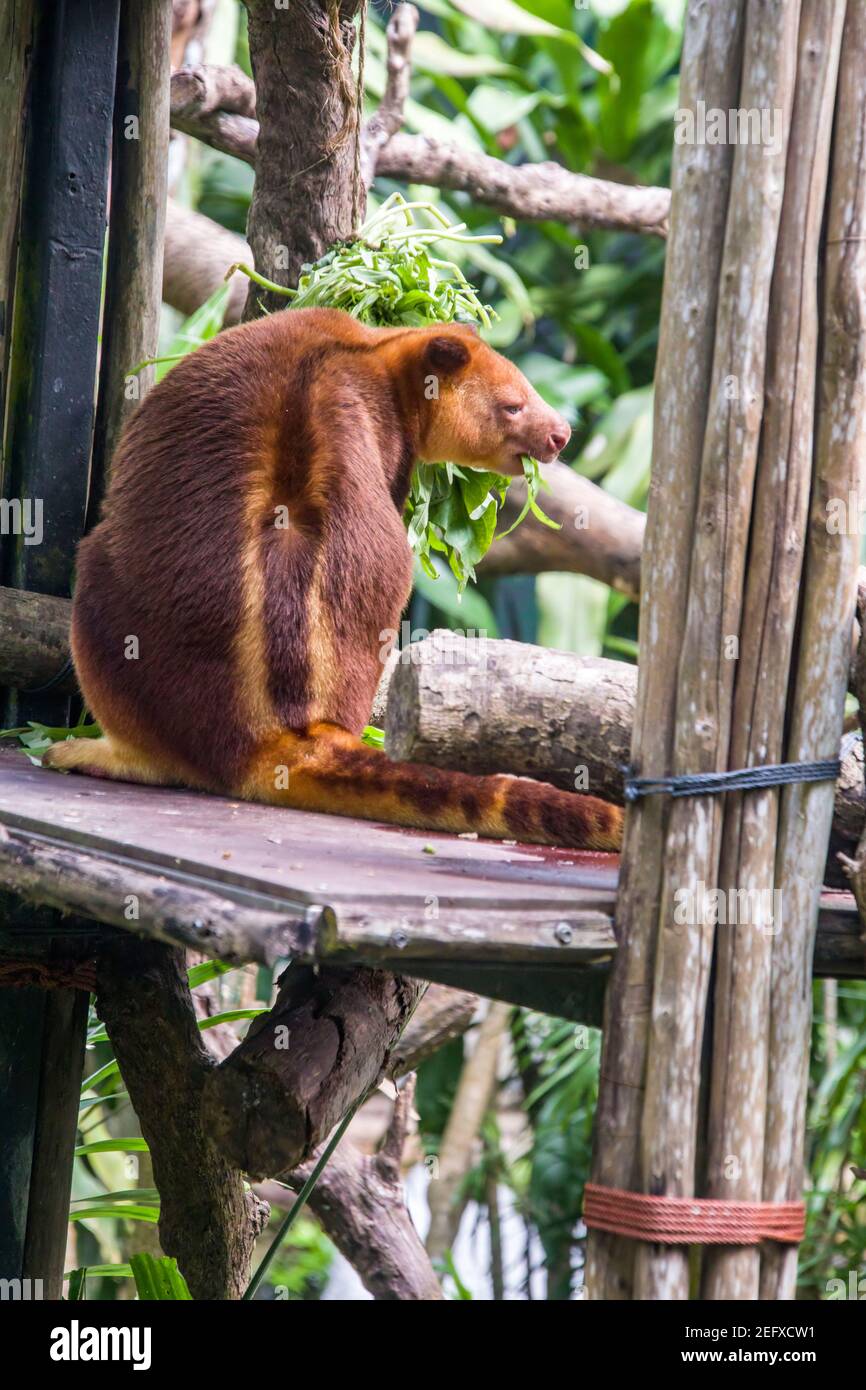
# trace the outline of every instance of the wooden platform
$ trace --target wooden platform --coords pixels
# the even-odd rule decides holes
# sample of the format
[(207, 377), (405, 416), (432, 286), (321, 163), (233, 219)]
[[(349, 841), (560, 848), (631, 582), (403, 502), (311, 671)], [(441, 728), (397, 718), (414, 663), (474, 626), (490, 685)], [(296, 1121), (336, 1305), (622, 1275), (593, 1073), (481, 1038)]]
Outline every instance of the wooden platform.
[[(618, 857), (395, 829), (369, 822), (229, 801), (193, 792), (141, 787), (40, 770), (18, 751), (0, 752), (0, 883), (24, 897), (76, 914), (68, 923), (69, 941), (88, 928), (82, 917), (194, 947), (212, 957), (273, 963), (286, 957), (374, 964), (590, 1021), (598, 1021), (604, 976), (615, 949), (612, 923), (617, 879)], [(864, 949), (853, 901), (847, 894), (830, 894), (823, 903), (819, 973), (864, 974)], [(12, 923), (2, 928), (0, 951), (21, 957), (36, 948), (33, 933)]]

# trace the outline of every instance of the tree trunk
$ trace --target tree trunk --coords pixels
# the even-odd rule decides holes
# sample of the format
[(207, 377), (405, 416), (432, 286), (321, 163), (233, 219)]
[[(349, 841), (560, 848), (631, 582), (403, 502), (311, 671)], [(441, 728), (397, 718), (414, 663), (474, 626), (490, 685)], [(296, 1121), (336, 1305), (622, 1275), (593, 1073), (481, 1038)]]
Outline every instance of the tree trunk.
[(203, 1102), (208, 1132), (235, 1166), (256, 1180), (277, 1176), (307, 1159), (359, 1096), (364, 1094), (383, 1077), (391, 1052), (425, 987), (420, 982), (373, 970), (291, 965), (282, 976), (278, 1000), (269, 1013), (256, 1019), (235, 1051), (207, 1077)]
[(201, 1110), (202, 1089), (213, 1066), (199, 1034), (181, 953), (159, 943), (125, 940), (101, 952), (98, 967), (97, 1006), (115, 1052), (123, 1078), (150, 1149), (155, 1181), (161, 1197), (160, 1242), (167, 1254), (175, 1257), (195, 1299), (238, 1299), (247, 1285), (253, 1244), (267, 1221), (267, 1207), (251, 1194), (245, 1194), (240, 1173), (229, 1164), (216, 1145)]
[[(246, 0), (249, 17), (249, 40), (259, 126), (255, 159), (256, 179), (246, 230), (258, 273), (282, 285), (295, 286), (303, 263), (313, 262), (353, 231), (353, 192), (356, 152), (357, 97), (351, 62), (359, 0), (295, 0), (287, 7), (276, 7), (273, 0)], [(286, 300), (251, 284), (245, 314), (247, 319), (285, 307)], [(363, 217), (364, 189), (359, 187), (359, 220)]]

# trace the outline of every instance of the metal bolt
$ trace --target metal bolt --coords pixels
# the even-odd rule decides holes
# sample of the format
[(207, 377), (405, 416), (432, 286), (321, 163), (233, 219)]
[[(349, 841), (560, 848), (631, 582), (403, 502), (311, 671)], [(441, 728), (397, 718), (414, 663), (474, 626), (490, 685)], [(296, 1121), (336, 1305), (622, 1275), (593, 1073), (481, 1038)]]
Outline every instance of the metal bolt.
[(392, 945), (399, 950), (404, 949), (408, 944), (409, 938), (407, 933), (402, 930), (398, 929), (392, 932), (390, 940)]
[(562, 944), (566, 945), (571, 943), (573, 939), (573, 930), (571, 926), (568, 922), (561, 922), (556, 925), (554, 932), (555, 938)]

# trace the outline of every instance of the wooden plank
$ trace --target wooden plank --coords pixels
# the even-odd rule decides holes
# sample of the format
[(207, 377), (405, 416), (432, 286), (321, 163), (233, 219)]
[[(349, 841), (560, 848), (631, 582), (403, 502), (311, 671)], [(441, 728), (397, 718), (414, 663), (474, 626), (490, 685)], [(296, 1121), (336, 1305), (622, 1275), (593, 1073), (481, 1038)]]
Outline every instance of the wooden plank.
[[(268, 961), (291, 955), (308, 960), (358, 962), (437, 980), (443, 968), (460, 975), (446, 980), (481, 993), (478, 971), (495, 972), (495, 997), (510, 999), (516, 987), (527, 1006), (542, 1008), (544, 972), (557, 974), (555, 1013), (582, 970), (607, 967), (617, 950), (612, 925), (618, 866), (616, 857), (396, 830), (373, 823), (235, 802), (191, 792), (141, 787), (49, 773), (8, 749), (0, 758), (0, 884), (76, 916), (2, 923), (0, 955), (37, 956), (60, 938), (78, 951), (92, 942), (86, 916), (216, 957)], [(851, 893), (824, 890), (814, 966), (815, 975), (866, 977), (866, 942)], [(137, 919), (127, 911), (130, 895), (136, 898)]]
[[(0, 837), (0, 876), (6, 887), (35, 903), (68, 912), (78, 912), (100, 921), (171, 945), (191, 948), (236, 965), (251, 960), (270, 967), (285, 957), (310, 953), (314, 947), (316, 927), (324, 911), (316, 905), (259, 903), (255, 895), (239, 892), (234, 900), (198, 884), (185, 875), (173, 876), (138, 870), (128, 861), (70, 848), (61, 841), (21, 832), (11, 833), (3, 828)], [(34, 935), (32, 927), (23, 933), (5, 925), (0, 931), (0, 946), (26, 959), (26, 939)], [(40, 933), (52, 941), (58, 933), (50, 921)]]
[(62, 839), (71, 846), (125, 858), (137, 866), (205, 878), (214, 891), (251, 890), (283, 902), (381, 907), (423, 906), (425, 897), (433, 898), (441, 914), (459, 907), (535, 912), (608, 911), (616, 886), (617, 856), (408, 831), (347, 818), (232, 801), (190, 791), (144, 787), (48, 772), (31, 764), (19, 751), (0, 752), (0, 824)]

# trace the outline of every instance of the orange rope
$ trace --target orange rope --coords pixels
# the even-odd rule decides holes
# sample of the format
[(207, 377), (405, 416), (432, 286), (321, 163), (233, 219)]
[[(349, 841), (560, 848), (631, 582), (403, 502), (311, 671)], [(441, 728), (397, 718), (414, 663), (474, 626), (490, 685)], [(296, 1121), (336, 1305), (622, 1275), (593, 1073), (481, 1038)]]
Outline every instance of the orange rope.
[(741, 1246), (755, 1245), (765, 1240), (799, 1244), (805, 1234), (805, 1204), (801, 1202), (774, 1203), (682, 1198), (641, 1194), (588, 1183), (585, 1188), (584, 1221), (587, 1226), (645, 1242), (671, 1244), (719, 1244)]

